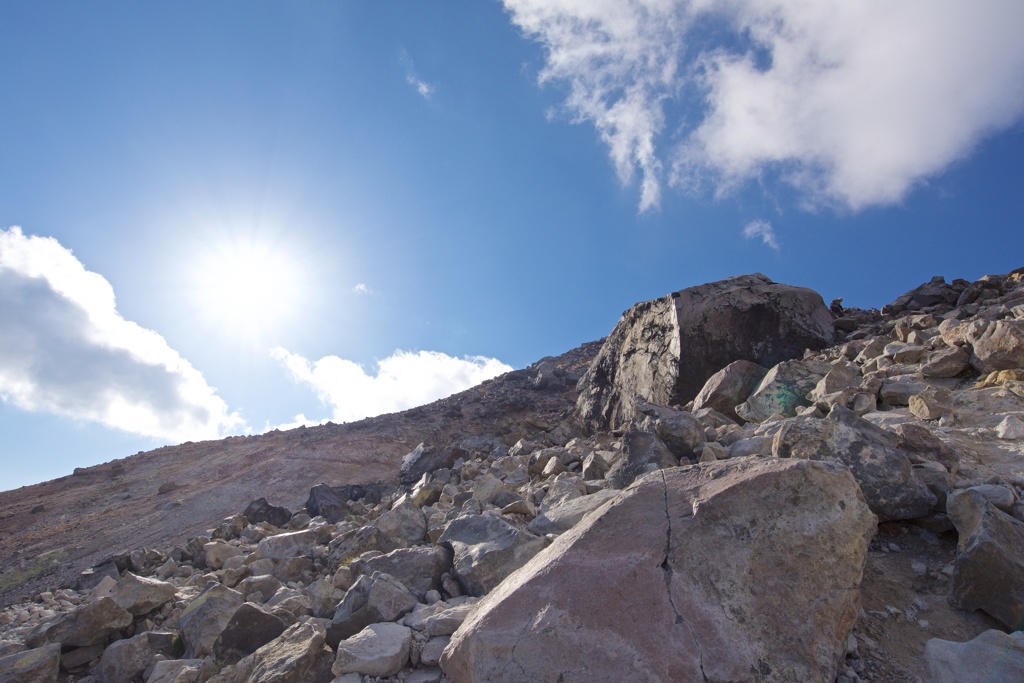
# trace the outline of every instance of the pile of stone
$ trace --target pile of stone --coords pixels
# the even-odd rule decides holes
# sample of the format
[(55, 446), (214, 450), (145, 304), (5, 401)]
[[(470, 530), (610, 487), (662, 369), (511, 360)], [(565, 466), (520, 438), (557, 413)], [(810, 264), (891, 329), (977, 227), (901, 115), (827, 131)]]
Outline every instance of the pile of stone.
[[(851, 662), (865, 560), (878, 523), (895, 521), (960, 536), (948, 598), (963, 610), (981, 609), (1010, 633), (1024, 627), (1024, 461), (999, 476), (980, 478), (956, 445), (959, 437), (1010, 444), (1024, 439), (1024, 272), (969, 283), (932, 280), (881, 311), (847, 311), (837, 320), (816, 294), (753, 275), (694, 288), (627, 310), (579, 385), (578, 411), (538, 440), (504, 444), (484, 434), (466, 438), (455, 448), (419, 447), (407, 456), (396, 485), (313, 486), (304, 510), (294, 512), (261, 499), (180, 547), (118, 554), (83, 574), (76, 586), (50, 592), (0, 613), (0, 681), (145, 683), (588, 681), (860, 681)], [(926, 653), (931, 681), (988, 681), (962, 662), (996, 657), (1009, 677), (1024, 670), (1024, 639), (995, 629), (969, 644), (932, 640)]]

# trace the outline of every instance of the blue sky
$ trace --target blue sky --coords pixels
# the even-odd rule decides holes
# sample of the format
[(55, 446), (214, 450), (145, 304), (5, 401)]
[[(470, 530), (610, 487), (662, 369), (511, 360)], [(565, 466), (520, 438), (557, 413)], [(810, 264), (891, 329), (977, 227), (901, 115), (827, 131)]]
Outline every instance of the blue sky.
[(1014, 0), (968, 3), (919, 0), (801, 3), (784, 0), (691, 1), (453, 0), (441, 2), (0, 3), (0, 361), (0, 489), (14, 488), (159, 445), (407, 408), (605, 335), (628, 305), (695, 284), (755, 270), (861, 307), (880, 306), (935, 274), (971, 279), (1024, 266), (1024, 48), (1015, 32), (1024, 22), (1024, 5)]

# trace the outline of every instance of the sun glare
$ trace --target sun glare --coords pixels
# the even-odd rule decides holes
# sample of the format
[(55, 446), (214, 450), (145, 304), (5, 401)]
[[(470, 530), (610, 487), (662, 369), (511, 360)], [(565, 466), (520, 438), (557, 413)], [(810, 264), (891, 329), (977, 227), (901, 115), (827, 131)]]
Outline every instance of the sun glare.
[(288, 322), (299, 302), (303, 289), (301, 282), (302, 270), (294, 258), (284, 250), (270, 243), (253, 240), (226, 240), (220, 244), (212, 246), (195, 264), (195, 299), (204, 318), (227, 334), (247, 338), (258, 336)]

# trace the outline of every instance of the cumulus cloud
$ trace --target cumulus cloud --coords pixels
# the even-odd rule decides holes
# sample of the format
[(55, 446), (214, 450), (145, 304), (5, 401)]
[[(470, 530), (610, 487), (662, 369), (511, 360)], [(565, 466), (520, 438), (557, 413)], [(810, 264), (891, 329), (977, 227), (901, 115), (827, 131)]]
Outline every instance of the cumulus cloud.
[(504, 0), (514, 23), (546, 48), (546, 63), (540, 81), (559, 81), (569, 86), (565, 106), (575, 121), (590, 121), (608, 146), (617, 172), (625, 184), (640, 173), (640, 209), (656, 206), (665, 182), (687, 189), (712, 187), (719, 195), (770, 173), (798, 189), (807, 205), (834, 205), (854, 210), (900, 201), (911, 188), (969, 154), (980, 140), (1013, 124), (1024, 114), (1024, 44), (1017, 35), (1024, 22), (1024, 4), (1013, 0), (865, 0), (861, 2), (781, 0)]
[(0, 360), (0, 398), (18, 408), (99, 423), (123, 431), (176, 442), (217, 437), (244, 428), (244, 421), (229, 409), (202, 376), (158, 334), (123, 318), (117, 310), (113, 289), (101, 275), (89, 271), (55, 239), (24, 235), (18, 226), (0, 232)]
[(748, 239), (755, 239), (760, 238), (763, 243), (778, 252), (780, 248), (773, 228), (770, 222), (763, 220), (757, 220), (749, 223), (744, 227), (743, 232), (744, 237)]
[[(431, 351), (397, 351), (387, 358), (376, 362), (376, 372), (372, 375), (356, 362), (331, 355), (313, 362), (278, 346), (271, 350), (271, 355), (285, 366), (296, 380), (312, 387), (320, 399), (332, 408), (332, 419), (341, 423), (385, 413), (394, 412), (425, 404), (471, 387), (513, 369), (497, 359), (477, 356), (458, 358)], [(293, 426), (297, 426), (306, 417), (298, 415)]]

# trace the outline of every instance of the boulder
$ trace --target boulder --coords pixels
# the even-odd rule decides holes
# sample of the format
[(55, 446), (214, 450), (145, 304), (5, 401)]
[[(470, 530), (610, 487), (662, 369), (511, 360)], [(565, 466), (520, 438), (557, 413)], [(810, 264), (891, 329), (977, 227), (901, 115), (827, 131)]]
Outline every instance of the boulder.
[(819, 295), (811, 290), (779, 284), (758, 273), (688, 288), (656, 300), (640, 303), (626, 311), (602, 346), (587, 372), (579, 381), (578, 415), (589, 429), (622, 428), (635, 417), (634, 396), (662, 405), (684, 405), (695, 397), (712, 375), (736, 360), (747, 360), (767, 367), (802, 355), (805, 349), (821, 349), (833, 342), (835, 334), (830, 313)]
[(249, 503), (242, 514), (247, 518), (250, 523), (255, 524), (265, 522), (277, 527), (282, 527), (288, 523), (292, 516), (291, 511), (286, 508), (272, 505), (268, 502), (266, 498), (259, 498)]
[(1015, 415), (1008, 415), (998, 424), (995, 431), (998, 438), (1006, 440), (1013, 440), (1024, 439), (1024, 420)]
[(955, 450), (933, 434), (927, 427), (918, 424), (904, 423), (893, 426), (892, 431), (897, 437), (897, 447), (906, 452), (912, 463), (931, 462), (937, 462), (943, 465), (946, 469), (951, 470), (959, 464), (959, 456)]
[(449, 549), (438, 546), (424, 547), (398, 549), (386, 554), (354, 562), (352, 566), (353, 573), (364, 574), (371, 574), (375, 572), (382, 572), (395, 578), (411, 591), (419, 600), (423, 600), (426, 593), (431, 590), (441, 590), (441, 576), (452, 569), (452, 553)]
[(970, 366), (970, 355), (962, 348), (954, 346), (950, 348), (941, 349), (930, 353), (921, 369), (921, 375), (925, 377), (940, 378), (949, 378), (956, 377)]
[(1024, 681), (1024, 630), (1008, 634), (993, 629), (984, 632), (970, 641), (961, 643), (932, 638), (926, 643), (924, 655), (928, 683), (995, 683), (1015, 681)]
[(279, 616), (269, 613), (250, 603), (243, 603), (233, 614), (214, 643), (212, 650), (216, 658), (223, 663), (232, 663), (252, 653), (282, 634), (288, 626)]
[(623, 437), (623, 455), (607, 473), (606, 478), (613, 488), (624, 488), (641, 475), (664, 468), (679, 466), (679, 461), (656, 434), (644, 431), (630, 430)]
[(587, 514), (603, 505), (610, 500), (618, 496), (620, 491), (612, 489), (607, 489), (593, 494), (565, 501), (549, 509), (535, 517), (527, 527), (527, 530), (540, 536), (563, 533), (577, 524)]
[(959, 287), (947, 284), (942, 276), (935, 276), (929, 281), (902, 295), (892, 302), (882, 308), (882, 313), (895, 315), (904, 311), (919, 310), (939, 304), (955, 305), (965, 287)]
[(213, 653), (214, 644), (229, 622), (234, 613), (244, 602), (241, 593), (211, 581), (204, 588), (188, 605), (179, 616), (179, 626), (186, 648), (186, 657), (191, 658), (202, 658)]
[(756, 363), (745, 360), (738, 360), (728, 365), (709, 378), (694, 400), (693, 411), (696, 412), (704, 408), (711, 408), (735, 420), (739, 419), (735, 412), (735, 407), (747, 399), (767, 373), (767, 369)]
[(213, 570), (218, 570), (223, 568), (225, 562), (229, 559), (243, 554), (243, 551), (238, 546), (230, 545), (222, 541), (215, 541), (204, 544), (203, 549), (208, 567)]
[(676, 459), (693, 459), (695, 452), (705, 440), (704, 426), (689, 413), (644, 401), (638, 399), (636, 407), (639, 419), (638, 429), (653, 433), (659, 437)]
[(908, 404), (911, 414), (923, 420), (937, 419), (945, 415), (951, 415), (953, 411), (953, 396), (951, 390), (939, 387), (929, 386), (921, 392), (910, 397)]
[(399, 471), (399, 481), (404, 485), (411, 485), (418, 481), (423, 475), (445, 467), (450, 467), (460, 455), (454, 450), (427, 446), (421, 442), (413, 451), (404, 456)]
[(575, 682), (664, 681), (833, 681), (859, 608), (859, 586), (875, 521), (848, 470), (834, 463), (754, 458), (666, 470), (641, 477), (614, 502), (585, 519), (484, 598), (453, 637), (440, 660), (445, 671), (456, 683), (551, 681)]
[(774, 415), (793, 417), (799, 408), (811, 405), (807, 396), (830, 370), (832, 366), (820, 361), (791, 360), (777, 364), (768, 372), (745, 402), (735, 407), (736, 415), (749, 422), (762, 422)]
[(146, 683), (198, 683), (202, 674), (204, 659), (183, 659), (181, 660), (160, 660), (156, 661)]
[(118, 605), (134, 616), (144, 615), (156, 609), (173, 600), (176, 594), (176, 587), (170, 583), (136, 575), (127, 571), (112, 590), (110, 595)]
[(1024, 321), (1015, 321), (1004, 320), (991, 323), (972, 345), (973, 356), (970, 363), (980, 372), (986, 374), (996, 371), (1020, 368), (1024, 368)]
[(150, 633), (142, 633), (131, 638), (114, 642), (104, 651), (100, 660), (99, 670), (102, 683), (130, 683), (143, 673), (157, 653), (156, 649), (150, 644)]
[(936, 503), (936, 498), (915, 474), (911, 462), (905, 453), (898, 449), (896, 436), (843, 408), (834, 407), (828, 419), (796, 418), (785, 421), (774, 438), (772, 452), (776, 457), (818, 460), (835, 460), (850, 468), (872, 511), (883, 520), (911, 519), (927, 515)]
[(254, 559), (286, 560), (297, 557), (307, 557), (311, 555), (316, 544), (318, 535), (316, 529), (307, 529), (300, 531), (280, 534), (268, 537), (260, 541), (254, 553)]
[(1024, 523), (997, 508), (978, 490), (967, 489), (950, 494), (947, 501), (947, 513), (958, 531), (959, 537), (948, 601), (966, 611), (981, 609), (1011, 630), (1024, 629)]
[(105, 596), (60, 616), (51, 621), (41, 623), (26, 636), (25, 643), (29, 648), (36, 648), (49, 643), (59, 643), (66, 647), (80, 647), (101, 644), (109, 637), (132, 623), (132, 615), (121, 607), (110, 596)]
[(291, 626), (279, 636), (257, 650), (252, 656), (253, 668), (245, 683), (319, 683), (320, 677), (311, 676), (311, 672), (318, 671), (318, 661), (325, 653), (326, 632), (322, 622), (312, 619)]
[(336, 659), (331, 671), (337, 676), (349, 673), (357, 673), (369, 676), (384, 677), (396, 675), (407, 664), (412, 644), (412, 632), (407, 627), (392, 623), (380, 623), (371, 625), (338, 645)]
[(373, 524), (378, 529), (407, 546), (417, 544), (424, 539), (427, 529), (426, 518), (421, 508), (409, 502), (398, 505), (381, 515)]
[(0, 683), (56, 683), (61, 659), (61, 647), (59, 643), (52, 643), (42, 647), (26, 650), (5, 656), (0, 658)]
[(417, 598), (408, 589), (392, 576), (381, 572), (375, 572), (369, 575), (364, 574), (357, 579), (349, 589), (339, 605), (328, 628), (328, 637), (332, 645), (359, 632), (366, 626), (374, 623), (395, 621), (411, 611), (418, 603)]
[(487, 515), (468, 515), (458, 518), (449, 523), (437, 542), (451, 549), (454, 555), (453, 566), (458, 580), (466, 594), (479, 597), (490, 591), (506, 577), (543, 549), (547, 543), (545, 539), (513, 526), (503, 519)]
[(305, 596), (310, 606), (313, 617), (331, 619), (344, 593), (334, 586), (330, 576), (324, 576), (309, 584), (305, 590)]

